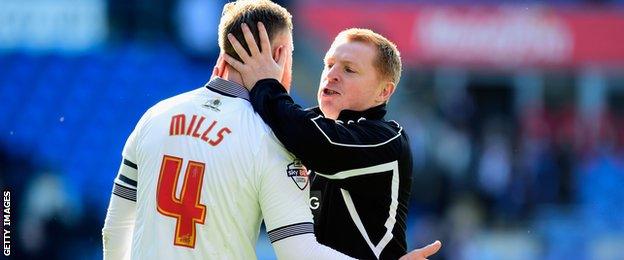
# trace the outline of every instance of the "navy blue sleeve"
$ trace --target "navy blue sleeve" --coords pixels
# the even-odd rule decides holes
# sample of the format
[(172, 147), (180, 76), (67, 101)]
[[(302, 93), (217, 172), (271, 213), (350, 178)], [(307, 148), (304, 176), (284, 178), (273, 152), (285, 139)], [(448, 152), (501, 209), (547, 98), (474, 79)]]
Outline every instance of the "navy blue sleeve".
[(359, 122), (341, 123), (334, 120), (325, 118), (321, 115), (311, 110), (306, 110), (295, 104), (282, 85), (276, 79), (264, 79), (257, 82), (249, 95), (254, 109), (272, 129), (277, 137), (287, 149), (301, 160), (307, 167), (324, 174), (331, 174), (345, 170), (396, 160), (400, 156), (404, 144), (400, 126), (393, 127), (378, 120), (363, 120)]

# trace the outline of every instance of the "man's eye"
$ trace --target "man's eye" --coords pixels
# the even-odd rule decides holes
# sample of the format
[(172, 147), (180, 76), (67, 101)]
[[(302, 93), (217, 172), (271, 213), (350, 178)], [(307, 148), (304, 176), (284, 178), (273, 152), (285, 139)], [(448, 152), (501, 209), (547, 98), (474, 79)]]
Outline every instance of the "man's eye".
[(351, 73), (355, 73), (355, 71), (348, 67), (346, 67), (345, 70), (346, 72)]
[(333, 66), (333, 64), (326, 64), (327, 69), (328, 68), (332, 68)]

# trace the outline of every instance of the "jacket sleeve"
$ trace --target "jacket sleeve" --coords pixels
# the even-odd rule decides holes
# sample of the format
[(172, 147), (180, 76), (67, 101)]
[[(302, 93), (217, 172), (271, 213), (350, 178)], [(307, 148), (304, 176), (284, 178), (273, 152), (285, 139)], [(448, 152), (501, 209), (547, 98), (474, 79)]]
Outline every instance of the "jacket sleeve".
[(396, 128), (376, 120), (362, 120), (346, 122), (338, 122), (334, 120), (325, 118), (311, 110), (305, 110), (295, 103), (280, 83), (274, 79), (264, 79), (257, 82), (250, 94), (252, 104), (255, 110), (272, 129), (275, 134), (285, 147), (302, 161), (306, 166), (324, 174), (332, 174), (349, 169), (355, 169), (399, 159), (402, 147), (402, 129), (397, 124)]

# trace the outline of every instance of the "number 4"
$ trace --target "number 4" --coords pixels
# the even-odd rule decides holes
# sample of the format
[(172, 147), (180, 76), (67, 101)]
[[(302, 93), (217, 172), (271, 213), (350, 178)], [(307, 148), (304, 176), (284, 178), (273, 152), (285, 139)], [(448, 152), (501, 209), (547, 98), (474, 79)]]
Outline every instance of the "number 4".
[(194, 248), (196, 240), (196, 224), (204, 224), (206, 213), (206, 206), (200, 203), (200, 198), (205, 167), (204, 163), (189, 161), (184, 178), (180, 199), (176, 197), (177, 184), (183, 161), (183, 159), (171, 156), (164, 155), (159, 176), (157, 195), (157, 208), (158, 212), (166, 216), (176, 218), (176, 228), (174, 238), (174, 245)]

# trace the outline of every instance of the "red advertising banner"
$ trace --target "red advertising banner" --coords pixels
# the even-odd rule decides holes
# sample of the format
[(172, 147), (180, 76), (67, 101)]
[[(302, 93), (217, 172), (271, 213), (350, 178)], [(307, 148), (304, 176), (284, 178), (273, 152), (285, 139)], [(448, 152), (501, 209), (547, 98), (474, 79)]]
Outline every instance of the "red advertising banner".
[(335, 35), (343, 29), (354, 27), (369, 28), (386, 36), (397, 44), (401, 52), (405, 63), (434, 65), (439, 64), (452, 65), (517, 67), (522, 66), (577, 66), (582, 65), (615, 66), (624, 67), (624, 10), (617, 11), (601, 9), (553, 9), (553, 7), (489, 6), (432, 6), (397, 4), (382, 4), (354, 5), (345, 4), (331, 7), (323, 5), (302, 5), (295, 17), (313, 30), (315, 36), (319, 36), (327, 42), (327, 48)]

